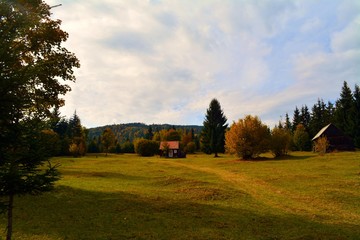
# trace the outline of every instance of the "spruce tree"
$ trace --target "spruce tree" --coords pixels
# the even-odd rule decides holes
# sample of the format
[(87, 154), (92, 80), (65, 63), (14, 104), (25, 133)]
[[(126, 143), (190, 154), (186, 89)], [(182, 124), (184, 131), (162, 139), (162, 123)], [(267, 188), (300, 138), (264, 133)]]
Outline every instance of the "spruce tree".
[(355, 124), (355, 119), (356, 115), (355, 110), (355, 103), (351, 90), (348, 86), (347, 82), (345, 80), (344, 82), (341, 93), (340, 92), (340, 97), (336, 102), (335, 116), (336, 126), (340, 128), (343, 132), (349, 136), (354, 137), (354, 132), (353, 132)]
[(353, 94), (354, 98), (354, 108), (355, 114), (354, 135), (354, 143), (357, 148), (360, 148), (360, 89), (358, 85), (355, 85), (355, 89)]
[(290, 120), (288, 113), (286, 113), (285, 116), (285, 126), (284, 126), (286, 130), (291, 131), (292, 126)]
[(297, 127), (297, 125), (301, 123), (301, 119), (300, 112), (297, 106), (296, 106), (294, 111), (292, 125), (292, 132), (296, 132), (295, 131)]
[(214, 157), (218, 157), (218, 153), (225, 151), (224, 144), (225, 146), (225, 132), (228, 126), (227, 123), (227, 119), (222, 109), (218, 100), (214, 98), (210, 103), (209, 107), (207, 110), (204, 122), (203, 123), (204, 127), (201, 136), (201, 140), (204, 152), (208, 154), (215, 153)]

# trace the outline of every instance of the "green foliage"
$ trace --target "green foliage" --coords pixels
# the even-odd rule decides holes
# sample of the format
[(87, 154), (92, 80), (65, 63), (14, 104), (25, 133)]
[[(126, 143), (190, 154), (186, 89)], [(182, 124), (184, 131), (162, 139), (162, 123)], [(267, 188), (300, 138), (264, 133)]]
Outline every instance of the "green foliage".
[(357, 85), (355, 85), (355, 89), (353, 94), (354, 98), (354, 109), (355, 113), (354, 128), (354, 143), (357, 148), (360, 148), (360, 87)]
[(135, 152), (140, 155), (143, 156), (150, 157), (148, 156), (153, 156), (159, 152), (159, 142), (151, 140), (145, 139), (136, 139), (134, 142)]
[(289, 151), (291, 146), (292, 139), (290, 131), (284, 128), (273, 128), (271, 132), (271, 136), (270, 149), (274, 156), (277, 157), (283, 156), (288, 154)]
[(202, 150), (208, 154), (214, 153), (216, 158), (218, 155), (218, 153), (225, 151), (224, 144), (225, 146), (225, 132), (227, 128), (227, 119), (217, 99), (213, 99), (210, 103), (209, 107), (207, 110), (205, 118), (203, 125), (204, 125), (201, 135)]
[(239, 121), (232, 124), (230, 128), (226, 133), (225, 140), (226, 138), (226, 145), (225, 145), (227, 152), (231, 154), (235, 154), (239, 157), (246, 159), (256, 158), (260, 154), (265, 152), (269, 150), (270, 140), (270, 131), (268, 127), (264, 124), (261, 121), (256, 115), (255, 117), (248, 115), (243, 119), (239, 119)]
[(188, 153), (195, 153), (196, 149), (196, 145), (195, 142), (190, 142), (186, 145), (185, 150), (185, 152)]
[[(306, 132), (310, 138), (315, 136), (323, 127), (331, 123), (335, 124), (338, 127), (348, 136), (352, 138), (356, 147), (360, 148), (360, 92), (359, 87), (356, 83), (353, 94), (346, 81), (344, 81), (343, 86), (341, 90), (340, 97), (335, 104), (329, 102), (326, 104), (322, 99), (318, 99), (317, 103), (313, 105), (311, 114), (308, 110), (307, 106), (305, 104), (301, 109), (301, 111), (296, 107), (294, 111), (292, 124), (292, 132), (295, 133), (296, 127), (301, 123), (304, 127)], [(303, 150), (311, 150), (309, 141), (304, 148), (302, 145)], [(284, 125), (289, 125), (288, 122)]]
[(60, 148), (61, 148), (59, 136), (57, 133), (50, 129), (45, 129), (41, 131), (41, 137), (44, 148), (44, 151), (48, 157), (57, 156), (60, 152)]
[(343, 85), (342, 90), (340, 94), (340, 99), (337, 100), (336, 103), (335, 117), (336, 123), (335, 123), (343, 132), (349, 136), (353, 137), (353, 132), (355, 120), (355, 115), (356, 115), (354, 107), (354, 101), (353, 96), (351, 90), (348, 86), (346, 80)]
[(309, 135), (305, 128), (302, 124), (298, 124), (294, 133), (293, 140), (295, 146), (297, 150), (302, 151), (309, 151), (311, 147), (311, 143), (310, 140)]
[(134, 144), (132, 142), (128, 141), (122, 144), (121, 145), (121, 152), (124, 153), (135, 153), (135, 151)]
[(106, 154), (106, 156), (111, 147), (115, 146), (115, 135), (111, 129), (110, 128), (106, 128), (103, 133), (101, 137), (101, 142), (103, 147)]
[[(121, 144), (128, 142), (133, 142), (137, 138), (147, 138), (149, 132), (150, 126), (153, 134), (152, 140), (159, 141), (165, 140), (166, 133), (171, 129), (172, 129), (172, 125), (166, 124), (156, 124), (148, 125), (141, 123), (128, 123), (126, 124), (121, 124), (109, 125), (101, 127), (91, 128), (89, 130), (88, 138), (88, 142), (92, 141), (94, 137), (96, 138), (100, 136), (106, 128), (110, 128), (114, 132), (117, 142)], [(188, 125), (175, 125), (176, 131), (182, 136), (183, 133), (193, 130), (195, 137), (199, 135), (203, 127), (202, 126)]]
[(166, 141), (179, 141), (181, 140), (181, 136), (179, 132), (178, 131), (173, 129), (168, 129), (170, 130), (166, 131), (164, 139), (161, 140)]

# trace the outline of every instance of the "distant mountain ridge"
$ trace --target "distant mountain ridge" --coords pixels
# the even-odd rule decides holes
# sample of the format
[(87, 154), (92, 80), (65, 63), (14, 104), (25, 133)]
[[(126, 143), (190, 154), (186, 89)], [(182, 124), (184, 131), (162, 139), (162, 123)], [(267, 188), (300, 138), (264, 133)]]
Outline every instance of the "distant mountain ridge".
[(106, 128), (110, 128), (114, 133), (119, 144), (121, 144), (127, 141), (133, 142), (132, 141), (137, 138), (144, 138), (148, 132), (150, 126), (153, 133), (160, 131), (164, 129), (169, 129), (174, 128), (177, 130), (190, 131), (193, 129), (195, 134), (199, 134), (202, 130), (203, 126), (195, 125), (183, 125), (161, 124), (152, 124), (148, 125), (143, 123), (127, 123), (125, 124), (114, 124), (91, 128), (88, 129), (88, 140), (91, 140), (95, 138), (99, 138), (103, 132)]

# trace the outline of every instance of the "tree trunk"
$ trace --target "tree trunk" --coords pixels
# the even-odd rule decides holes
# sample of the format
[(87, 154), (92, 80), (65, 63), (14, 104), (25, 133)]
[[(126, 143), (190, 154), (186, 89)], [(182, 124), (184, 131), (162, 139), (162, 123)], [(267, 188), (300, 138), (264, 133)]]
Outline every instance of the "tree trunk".
[(11, 240), (12, 238), (12, 229), (13, 223), (12, 225), (13, 212), (13, 208), (14, 194), (11, 193), (9, 196), (8, 208), (7, 219), (8, 223), (7, 228), (7, 233), (6, 240)]

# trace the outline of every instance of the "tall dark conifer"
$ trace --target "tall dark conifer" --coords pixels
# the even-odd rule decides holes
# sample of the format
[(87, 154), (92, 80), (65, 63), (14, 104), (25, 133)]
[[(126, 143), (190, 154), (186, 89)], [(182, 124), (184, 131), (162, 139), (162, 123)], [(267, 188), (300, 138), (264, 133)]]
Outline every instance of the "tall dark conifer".
[(308, 133), (309, 131), (309, 126), (311, 118), (311, 116), (308, 108), (307, 105), (303, 105), (301, 109), (300, 117), (301, 121), (301, 122), (305, 128)]
[(345, 80), (344, 82), (341, 93), (340, 94), (340, 99), (337, 100), (336, 103), (335, 118), (336, 124), (340, 129), (344, 131), (344, 133), (352, 137), (354, 137), (354, 131), (353, 133), (355, 122), (355, 113), (354, 109), (355, 103), (351, 90), (348, 86), (347, 82)]
[(218, 157), (218, 153), (225, 151), (224, 147), (225, 143), (225, 133), (227, 126), (227, 119), (222, 109), (218, 100), (217, 99), (213, 99), (210, 104), (205, 117), (204, 123), (204, 128), (203, 128), (201, 141), (203, 146), (203, 151), (209, 154), (215, 153), (215, 157)]
[(360, 148), (360, 89), (358, 85), (355, 85), (355, 89), (353, 94), (354, 100), (355, 117), (354, 132), (354, 143), (357, 148)]
[(297, 106), (296, 106), (294, 111), (292, 125), (292, 132), (296, 132), (295, 131), (297, 127), (297, 125), (301, 123), (301, 119), (300, 112)]
[(290, 120), (288, 113), (286, 113), (285, 116), (285, 126), (284, 126), (286, 130), (291, 131), (292, 126)]

